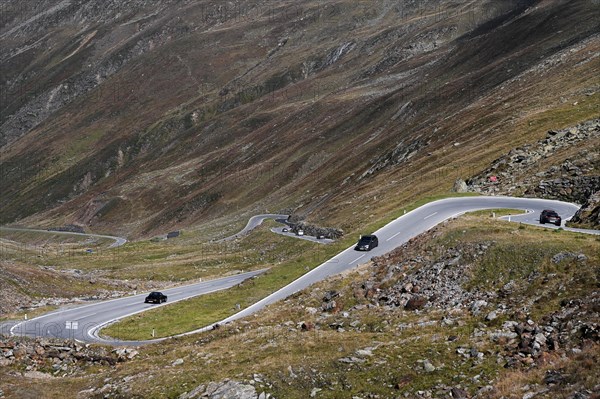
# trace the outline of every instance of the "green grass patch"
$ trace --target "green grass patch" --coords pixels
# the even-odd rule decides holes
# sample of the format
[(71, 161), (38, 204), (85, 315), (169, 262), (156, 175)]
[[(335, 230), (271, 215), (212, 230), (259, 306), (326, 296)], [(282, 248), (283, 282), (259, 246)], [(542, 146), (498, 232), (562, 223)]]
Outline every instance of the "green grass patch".
[(14, 313), (4, 314), (0, 316), (0, 322), (4, 321), (13, 320), (25, 320), (26, 316), (28, 320), (33, 318), (55, 310), (59, 307), (55, 306), (46, 306), (44, 307), (40, 307), (35, 309), (19, 311)]
[(485, 217), (490, 217), (490, 218), (494, 217), (498, 218), (500, 217), (507, 216), (518, 215), (526, 213), (526, 211), (519, 209), (491, 209), (487, 210), (483, 210), (472, 212), (466, 213), (469, 215)]

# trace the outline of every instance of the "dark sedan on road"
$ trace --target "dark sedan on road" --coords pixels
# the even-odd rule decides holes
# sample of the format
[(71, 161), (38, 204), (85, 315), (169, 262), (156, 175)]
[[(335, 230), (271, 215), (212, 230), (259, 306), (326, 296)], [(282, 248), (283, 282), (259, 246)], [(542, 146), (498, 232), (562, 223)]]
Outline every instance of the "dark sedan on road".
[(160, 292), (151, 292), (145, 299), (144, 303), (157, 303), (159, 304), (167, 301), (167, 296), (163, 294)]
[(543, 210), (540, 215), (540, 219), (539, 220), (540, 224), (551, 223), (555, 224), (556, 226), (560, 226), (562, 221), (561, 217), (555, 211), (551, 210)]
[(373, 235), (364, 235), (366, 236), (361, 236), (361, 237), (354, 249), (358, 251), (369, 251), (378, 246), (378, 240), (377, 236)]

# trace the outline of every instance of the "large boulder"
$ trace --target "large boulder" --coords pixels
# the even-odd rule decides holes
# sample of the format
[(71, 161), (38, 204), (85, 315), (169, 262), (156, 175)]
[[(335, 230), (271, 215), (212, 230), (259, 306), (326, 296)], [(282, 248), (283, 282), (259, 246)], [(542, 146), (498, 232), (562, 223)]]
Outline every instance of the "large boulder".
[(597, 191), (591, 195), (586, 202), (577, 212), (571, 220), (570, 224), (574, 227), (596, 228), (594, 229), (600, 228), (600, 191)]
[(228, 379), (221, 382), (211, 382), (207, 385), (200, 385), (188, 393), (185, 393), (179, 396), (179, 399), (198, 399), (202, 398), (213, 399), (256, 399), (259, 397), (254, 386), (237, 381)]
[(304, 221), (292, 222), (288, 220), (292, 231), (296, 233), (301, 229), (305, 235), (317, 237), (322, 236), (325, 238), (332, 239), (334, 240), (343, 237), (344, 233), (341, 229), (329, 227), (322, 227), (311, 224)]
[(468, 191), (468, 187), (466, 182), (463, 180), (459, 178), (455, 181), (455, 182), (453, 186), (452, 191), (458, 193), (464, 193)]

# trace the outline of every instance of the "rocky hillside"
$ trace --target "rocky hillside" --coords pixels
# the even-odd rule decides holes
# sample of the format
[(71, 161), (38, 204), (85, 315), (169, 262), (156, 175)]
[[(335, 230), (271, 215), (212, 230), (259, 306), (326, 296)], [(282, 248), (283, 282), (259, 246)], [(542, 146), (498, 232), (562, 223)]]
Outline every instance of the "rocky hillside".
[[(367, 218), (414, 196), (448, 190), (456, 177), (471, 177), (504, 151), (537, 138), (548, 129), (566, 127), (597, 116), (599, 41), (596, 3), (586, 0), (443, 2), (434, 0), (389, 2), (252, 0), (243, 2), (152, 0), (121, 2), (92, 0), (6, 1), (2, 3), (0, 66), (2, 70), (0, 115), (0, 168), (4, 190), (0, 202), (0, 222), (50, 227), (71, 224), (90, 229), (143, 237), (177, 227), (214, 221), (219, 225), (259, 210), (289, 208), (318, 224), (352, 231)], [(386, 206), (365, 206), (366, 200)]]
[(492, 219), (487, 211), (445, 223), (386, 255), (345, 274), (328, 279), (269, 307), (266, 311), (205, 333), (145, 346), (132, 351), (83, 348), (75, 344), (0, 340), (0, 388), (7, 398), (30, 397), (64, 398), (67, 386), (71, 397), (86, 398), (273, 398), (462, 398), (543, 398), (554, 399), (593, 398), (600, 393), (597, 376), (600, 370), (599, 304), (598, 286), (600, 254), (596, 237), (515, 224)]
[(487, 194), (520, 195), (532, 197), (556, 199), (581, 204), (582, 208), (577, 213), (569, 224), (574, 227), (596, 228), (600, 225), (598, 217), (599, 211), (598, 197), (600, 192), (600, 119), (594, 119), (569, 128), (557, 131), (549, 130), (545, 138), (534, 143), (529, 143), (514, 149), (494, 161), (482, 172), (467, 181), (457, 180), (456, 191), (471, 191)]
[(546, 138), (514, 149), (496, 160), (480, 174), (467, 182), (470, 190), (490, 194), (498, 194), (521, 195), (557, 199), (584, 204), (592, 194), (600, 190), (600, 119), (594, 119), (570, 128), (558, 131), (552, 130), (548, 131)]
[(571, 221), (571, 224), (580, 227), (584, 227), (588, 228), (597, 229), (600, 227), (600, 191), (596, 191), (595, 193), (591, 195), (581, 208), (574, 216)]

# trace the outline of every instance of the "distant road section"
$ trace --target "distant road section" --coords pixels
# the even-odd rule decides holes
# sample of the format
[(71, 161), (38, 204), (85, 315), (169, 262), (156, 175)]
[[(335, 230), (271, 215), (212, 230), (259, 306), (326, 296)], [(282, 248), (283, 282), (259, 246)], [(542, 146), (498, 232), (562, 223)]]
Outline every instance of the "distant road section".
[(230, 241), (244, 236), (263, 223), (264, 220), (268, 219), (272, 219), (283, 223), (288, 220), (289, 215), (279, 214), (264, 214), (251, 217), (245, 227), (239, 232), (231, 236), (224, 238), (218, 241)]
[(0, 230), (11, 231), (34, 232), (50, 234), (73, 235), (78, 236), (98, 238), (104, 238), (114, 240), (114, 242), (108, 248), (114, 248), (119, 247), (123, 245), (127, 242), (127, 238), (105, 235), (91, 234), (71, 232), (48, 230), (38, 229), (18, 228), (4, 227), (0, 227)]

